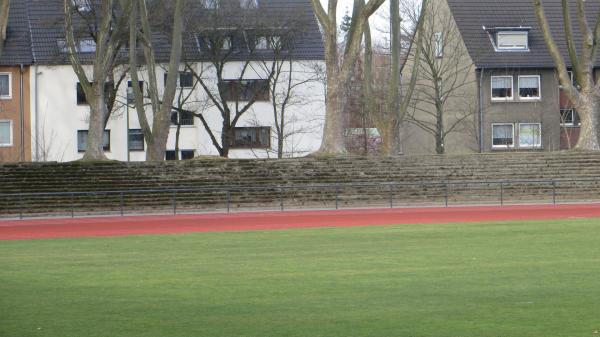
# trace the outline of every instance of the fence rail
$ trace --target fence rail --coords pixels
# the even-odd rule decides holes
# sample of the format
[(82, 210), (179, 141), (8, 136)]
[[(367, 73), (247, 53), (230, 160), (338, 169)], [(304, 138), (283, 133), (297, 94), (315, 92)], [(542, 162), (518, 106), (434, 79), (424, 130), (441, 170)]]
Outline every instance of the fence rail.
[(600, 178), (590, 179), (495, 180), (483, 181), (382, 182), (378, 183), (345, 183), (290, 185), (236, 186), (217, 186), (197, 188), (183, 188), (116, 190), (77, 192), (13, 193), (0, 194), (0, 218), (16, 218), (57, 216), (120, 215), (147, 213), (175, 214), (209, 212), (233, 212), (239, 210), (262, 209), (276, 209), (280, 210), (316, 208), (329, 209), (368, 207), (442, 206), (485, 204), (548, 203), (552, 204), (581, 201), (600, 201)]

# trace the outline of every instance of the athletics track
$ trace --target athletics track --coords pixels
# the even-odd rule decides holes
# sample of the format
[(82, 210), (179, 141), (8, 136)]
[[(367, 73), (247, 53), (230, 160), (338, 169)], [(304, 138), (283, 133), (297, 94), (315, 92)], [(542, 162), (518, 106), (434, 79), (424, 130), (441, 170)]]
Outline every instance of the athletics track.
[(300, 228), (365, 226), (382, 225), (437, 224), (475, 222), (564, 219), (573, 218), (600, 218), (600, 204), (570, 204), (564, 205), (508, 206), (498, 207), (485, 206), (471, 207), (433, 208), (368, 209), (364, 210), (312, 211), (266, 212), (164, 216), (99, 217), (95, 218), (15, 220), (0, 221), (0, 240), (18, 240), (87, 237), (103, 237), (139, 235), (237, 231), (277, 230)]

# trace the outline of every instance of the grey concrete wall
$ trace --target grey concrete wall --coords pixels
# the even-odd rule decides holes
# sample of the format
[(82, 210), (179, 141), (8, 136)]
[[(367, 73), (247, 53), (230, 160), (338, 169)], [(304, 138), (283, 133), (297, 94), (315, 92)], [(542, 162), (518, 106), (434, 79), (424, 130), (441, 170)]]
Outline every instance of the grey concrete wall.
[[(560, 150), (560, 123), (559, 86), (557, 77), (553, 69), (495, 69), (493, 70), (484, 70), (482, 88), (483, 126), (483, 136), (484, 152), (511, 151), (555, 151)], [(540, 123), (542, 130), (542, 147), (537, 149), (525, 148), (519, 148), (518, 135), (518, 123)], [(492, 148), (492, 127), (493, 123), (514, 123), (515, 139), (513, 148)], [(518, 76), (539, 74), (541, 86), (541, 100), (524, 100), (519, 98)], [(505, 101), (493, 101), (491, 97), (491, 76), (513, 76), (513, 99)]]

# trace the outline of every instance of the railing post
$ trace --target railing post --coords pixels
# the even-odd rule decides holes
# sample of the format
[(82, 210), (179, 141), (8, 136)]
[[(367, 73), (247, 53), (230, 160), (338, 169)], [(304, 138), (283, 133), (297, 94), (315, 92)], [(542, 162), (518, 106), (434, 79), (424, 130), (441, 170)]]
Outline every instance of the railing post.
[(124, 215), (124, 192), (121, 191), (120, 194), (120, 213), (123, 218)]
[(446, 180), (444, 184), (445, 192), (445, 207), (449, 207), (449, 188), (448, 183)]
[(279, 194), (280, 210), (283, 211), (284, 211), (284, 207), (283, 194), (283, 187), (280, 186), (279, 189)]
[(177, 215), (177, 190), (173, 191), (172, 201), (173, 209), (173, 214), (176, 215)]
[(19, 194), (19, 219), (23, 220), (23, 198), (22, 194)]
[(556, 181), (553, 180), (552, 183), (553, 199), (553, 205), (556, 205), (557, 201), (556, 200)]
[(228, 189), (226, 192), (227, 202), (226, 207), (227, 205), (227, 213), (230, 213), (231, 196), (231, 193)]
[(340, 209), (339, 208), (339, 197), (340, 189), (339, 185), (336, 185), (336, 199), (335, 197), (336, 210)]
[(393, 196), (394, 188), (393, 184), (390, 184), (389, 187), (389, 192), (390, 192), (389, 196), (389, 200), (390, 208), (393, 209), (394, 207), (394, 201)]
[(500, 201), (502, 207), (504, 204), (504, 183), (503, 180), (500, 184), (501, 189), (500, 190)]
[(71, 215), (72, 218), (74, 218), (74, 207), (75, 209), (74, 202), (74, 193), (71, 193), (70, 196)]

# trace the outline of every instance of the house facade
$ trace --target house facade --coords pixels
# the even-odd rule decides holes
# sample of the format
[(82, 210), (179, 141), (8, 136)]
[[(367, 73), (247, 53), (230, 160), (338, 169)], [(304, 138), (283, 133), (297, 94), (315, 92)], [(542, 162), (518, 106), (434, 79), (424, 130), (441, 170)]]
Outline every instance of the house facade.
[[(276, 28), (263, 26), (260, 36), (250, 22), (246, 28), (231, 29), (232, 23), (222, 22), (223, 27), (216, 26), (205, 29), (219, 32), (231, 30), (220, 47), (231, 57), (221, 61), (224, 67), (219, 78), (216, 73), (215, 61), (207, 47), (208, 42), (196, 32), (187, 32), (184, 36), (184, 57), (181, 63), (176, 98), (170, 118), (172, 122), (167, 145), (166, 160), (185, 159), (208, 155), (219, 155), (215, 142), (220, 146), (223, 121), (222, 107), (208, 97), (221, 94), (224, 86), (232, 89), (221, 104), (228, 104), (232, 119), (239, 108), (249, 105), (232, 131), (229, 158), (264, 158), (277, 156), (278, 138), (283, 137), (283, 153), (285, 157), (301, 156), (317, 150), (320, 145), (325, 109), (325, 86), (320, 76), (324, 66), (321, 36), (309, 1), (264, 0), (256, 1), (223, 0), (218, 2), (193, 2), (189, 10), (201, 17), (218, 14), (220, 10), (233, 10), (277, 17), (292, 16), (297, 20), (303, 19), (302, 33), (286, 42), (285, 56), (275, 55), (273, 43), (283, 41)], [(85, 151), (90, 110), (78, 79), (68, 61), (65, 44), (63, 0), (25, 0), (11, 3), (11, 16), (14, 7), (22, 10), (23, 15), (9, 22), (9, 28), (18, 25), (27, 26), (27, 42), (30, 58), (22, 77), (27, 91), (23, 96), (25, 135), (24, 157), (0, 157), (0, 161), (70, 161), (82, 158)], [(104, 137), (104, 151), (109, 159), (124, 161), (142, 161), (146, 159), (146, 144), (133, 101), (130, 77), (126, 70), (127, 54), (124, 50), (122, 63), (114, 69), (114, 86), (116, 94), (111, 115), (107, 121)], [(155, 42), (157, 59), (156, 80), (159, 92), (163, 92), (170, 45), (158, 36)], [(89, 38), (81, 37), (78, 42), (78, 53), (91, 80), (91, 62), (95, 53), (95, 43)], [(148, 90), (148, 70), (142, 66), (138, 73), (143, 91)], [(283, 65), (277, 77), (266, 71), (275, 63)], [(282, 115), (285, 119), (285, 130), (280, 132), (276, 125)], [(148, 121), (152, 121), (151, 109), (147, 109)], [(203, 77), (202, 86), (193, 74)], [(12, 74), (12, 84), (21, 77)], [(282, 102), (285, 97), (289, 97), (284, 107)], [(0, 113), (0, 123), (5, 118)], [(256, 101), (248, 105), (250, 98)]]
[(6, 41), (2, 57), (0, 59), (0, 162), (31, 161), (31, 113), (29, 101), (30, 91), (30, 66), (33, 62), (27, 25), (25, 24), (26, 10), (22, 3), (11, 4), (11, 10), (9, 14), (9, 22), (14, 22), (7, 29)]
[[(580, 126), (577, 113), (560, 87), (554, 63), (548, 51), (536, 18), (532, 2), (527, 1), (457, 0), (434, 0), (440, 14), (451, 16), (450, 24), (456, 26), (460, 43), (451, 49), (453, 42), (445, 40), (444, 28), (437, 26), (439, 40), (432, 38), (432, 45), (437, 45), (441, 52), (436, 62), (440, 63), (457, 52), (466, 55), (464, 62), (473, 66), (466, 72), (465, 99), (475, 103), (471, 116), (462, 122), (465, 129), (474, 130), (472, 138), (465, 132), (455, 132), (453, 139), (462, 138), (463, 141), (448, 143), (447, 152), (554, 151), (568, 149), (576, 145)], [(546, 14), (569, 68), (570, 66), (564, 35), (561, 3), (557, 0), (544, 1)], [(405, 143), (405, 153), (433, 153), (430, 148), (412, 144), (415, 138), (407, 137)], [(600, 8), (600, 2), (585, 2), (590, 21)], [(405, 133), (420, 133), (419, 129), (407, 122)], [(414, 114), (431, 115), (428, 110), (416, 108)], [(446, 114), (449, 119), (456, 118), (456, 112), (449, 108)], [(408, 66), (404, 73), (405, 82), (410, 75)], [(447, 85), (445, 81), (440, 83), (442, 88)]]

